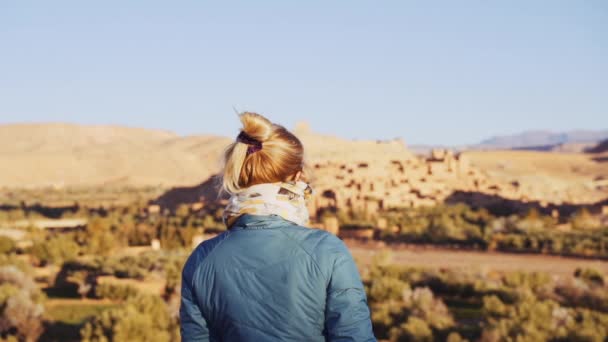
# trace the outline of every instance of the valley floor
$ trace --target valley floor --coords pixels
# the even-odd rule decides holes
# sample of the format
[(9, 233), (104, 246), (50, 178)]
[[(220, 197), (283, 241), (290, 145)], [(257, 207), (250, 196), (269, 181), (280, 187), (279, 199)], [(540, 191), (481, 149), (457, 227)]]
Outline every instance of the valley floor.
[(353, 241), (345, 241), (356, 261), (361, 265), (369, 265), (372, 261), (374, 256), (389, 250), (393, 262), (414, 267), (427, 268), (459, 268), (473, 271), (478, 270), (483, 272), (490, 271), (513, 271), (542, 272), (562, 276), (571, 276), (577, 268), (591, 268), (606, 274), (608, 270), (608, 261), (603, 260), (576, 258), (534, 254), (516, 254), (495, 252), (469, 251), (435, 248), (428, 248), (416, 246), (405, 246), (401, 248), (392, 248), (380, 246), (373, 244), (364, 244)]

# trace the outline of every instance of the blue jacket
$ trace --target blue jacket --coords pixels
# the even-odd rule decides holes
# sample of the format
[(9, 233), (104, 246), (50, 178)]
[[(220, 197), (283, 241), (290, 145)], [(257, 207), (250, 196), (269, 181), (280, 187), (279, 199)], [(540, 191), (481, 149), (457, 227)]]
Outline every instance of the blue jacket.
[(376, 341), (372, 329), (366, 295), (356, 266), (347, 248), (339, 238), (325, 231), (298, 226), (275, 215), (261, 216), (247, 214), (240, 217), (228, 231), (202, 243), (194, 250), (183, 268), (180, 312), (182, 341)]

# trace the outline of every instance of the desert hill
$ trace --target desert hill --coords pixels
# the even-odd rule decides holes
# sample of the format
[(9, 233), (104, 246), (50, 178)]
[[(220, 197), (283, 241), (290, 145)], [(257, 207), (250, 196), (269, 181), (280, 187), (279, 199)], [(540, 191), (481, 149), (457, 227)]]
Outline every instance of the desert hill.
[(309, 164), (321, 163), (333, 160), (338, 160), (356, 162), (373, 162), (376, 160), (387, 160), (392, 158), (399, 159), (412, 159), (416, 157), (406, 147), (404, 141), (397, 139), (393, 140), (381, 141), (361, 140), (359, 141), (347, 140), (332, 136), (314, 133), (306, 123), (300, 123), (294, 130), (295, 133), (305, 146), (306, 159)]
[[(196, 184), (217, 172), (220, 167), (221, 154), (232, 138), (207, 135), (181, 136), (165, 131), (113, 126), (93, 126), (55, 123), (49, 124), (18, 124), (0, 125), (0, 183), (1, 187), (94, 186), (106, 185), (163, 186), (183, 186)], [(307, 159), (312, 163), (333, 158), (371, 160), (378, 156), (406, 158), (412, 157), (402, 142), (349, 141), (335, 137), (316, 135), (302, 126), (296, 129), (306, 147)]]
[(608, 196), (608, 187), (604, 180), (608, 173), (608, 163), (596, 161), (592, 156), (582, 153), (557, 153), (534, 151), (522, 151), (503, 150), (499, 151), (468, 151), (463, 153), (470, 161), (472, 165), (484, 171), (488, 178), (495, 182), (505, 184), (511, 182), (517, 182), (521, 196), (531, 200), (538, 199), (552, 203), (581, 203), (598, 201)]
[(16, 125), (0, 125), (0, 187), (91, 186), (110, 185), (131, 185), (135, 186), (193, 184), (217, 171), (219, 156), (223, 147), (229, 142), (228, 138), (213, 136), (201, 136), (181, 137), (169, 132), (143, 129), (112, 126), (87, 126), (67, 124), (18, 124)]
[[(311, 178), (318, 192), (317, 205), (321, 207), (334, 206), (349, 206), (355, 208), (431, 205), (444, 201), (456, 192), (477, 193), (515, 200), (554, 203), (593, 203), (608, 198), (608, 186), (604, 184), (608, 171), (608, 163), (589, 154), (577, 153), (557, 153), (529, 151), (469, 151), (457, 154), (440, 149), (425, 156), (418, 156), (412, 153), (401, 140), (374, 141), (353, 141), (314, 133), (303, 123), (294, 130), (306, 146), (306, 157), (311, 170)], [(181, 136), (166, 131), (110, 126), (89, 126), (66, 124), (19, 124), (0, 126), (0, 188), (23, 188), (85, 186), (154, 186), (187, 188), (194, 189), (191, 198), (198, 198), (197, 184), (210, 184), (207, 180), (219, 170), (221, 152), (234, 138), (207, 135)]]

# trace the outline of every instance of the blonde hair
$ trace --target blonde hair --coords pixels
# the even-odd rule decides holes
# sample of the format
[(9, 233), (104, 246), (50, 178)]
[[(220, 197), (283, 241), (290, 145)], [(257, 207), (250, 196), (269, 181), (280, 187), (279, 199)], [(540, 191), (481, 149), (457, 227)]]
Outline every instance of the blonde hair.
[(249, 145), (237, 140), (228, 146), (224, 154), (224, 165), (222, 175), (222, 188), (229, 193), (236, 193), (243, 189), (256, 184), (286, 181), (303, 169), (303, 146), (298, 138), (282, 126), (273, 123), (263, 116), (253, 112), (245, 112), (239, 115), (243, 127), (241, 131), (262, 144), (262, 148), (254, 152), (248, 153)]

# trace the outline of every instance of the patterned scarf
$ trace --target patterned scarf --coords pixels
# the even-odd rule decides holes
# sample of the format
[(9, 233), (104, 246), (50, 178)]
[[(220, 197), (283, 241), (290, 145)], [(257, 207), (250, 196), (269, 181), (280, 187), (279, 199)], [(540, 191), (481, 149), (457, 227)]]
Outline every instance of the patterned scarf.
[(238, 217), (244, 214), (263, 215), (277, 215), (287, 220), (299, 225), (306, 225), (309, 219), (309, 215), (306, 203), (313, 191), (308, 184), (299, 180), (298, 182), (285, 182), (258, 184), (245, 189), (231, 196), (223, 215), (224, 223), (229, 227), (235, 222)]

